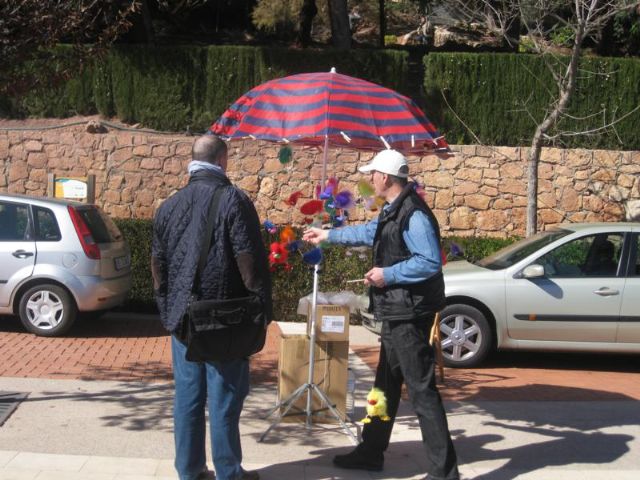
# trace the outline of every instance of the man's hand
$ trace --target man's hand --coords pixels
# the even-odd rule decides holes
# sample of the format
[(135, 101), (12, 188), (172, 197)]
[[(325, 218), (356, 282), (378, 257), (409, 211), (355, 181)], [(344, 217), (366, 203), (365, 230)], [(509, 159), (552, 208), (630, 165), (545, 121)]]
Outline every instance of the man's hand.
[(374, 267), (365, 274), (365, 285), (372, 285), (380, 288), (385, 286), (384, 276), (383, 273), (383, 269), (379, 267)]
[(317, 245), (324, 241), (328, 240), (329, 230), (324, 230), (319, 228), (311, 227), (303, 231), (303, 240)]

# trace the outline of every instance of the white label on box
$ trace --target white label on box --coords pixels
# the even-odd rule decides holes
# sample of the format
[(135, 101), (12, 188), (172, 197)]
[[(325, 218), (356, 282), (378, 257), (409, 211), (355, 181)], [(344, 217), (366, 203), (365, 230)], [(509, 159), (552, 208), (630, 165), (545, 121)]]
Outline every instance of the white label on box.
[(326, 315), (322, 316), (321, 332), (332, 333), (343, 333), (345, 330), (345, 316)]

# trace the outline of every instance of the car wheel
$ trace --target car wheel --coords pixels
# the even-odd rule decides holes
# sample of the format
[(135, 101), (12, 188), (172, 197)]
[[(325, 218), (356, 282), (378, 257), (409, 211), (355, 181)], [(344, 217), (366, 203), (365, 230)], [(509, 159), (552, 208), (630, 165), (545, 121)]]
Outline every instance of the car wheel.
[(62, 287), (51, 284), (40, 284), (29, 289), (21, 296), (19, 307), (19, 316), (26, 329), (36, 335), (49, 337), (61, 335), (69, 330), (77, 316), (77, 308), (69, 293)]
[(440, 324), (442, 349), (445, 365), (452, 367), (471, 367), (480, 364), (488, 354), (491, 344), (491, 328), (484, 314), (476, 308), (468, 305), (460, 304), (454, 304), (446, 307), (441, 313), (441, 320)]

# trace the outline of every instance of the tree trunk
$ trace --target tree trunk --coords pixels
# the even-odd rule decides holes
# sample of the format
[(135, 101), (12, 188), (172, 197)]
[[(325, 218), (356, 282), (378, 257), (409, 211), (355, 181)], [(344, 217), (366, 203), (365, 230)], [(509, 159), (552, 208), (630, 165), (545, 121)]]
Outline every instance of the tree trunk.
[(344, 49), (349, 49), (351, 46), (351, 32), (349, 26), (347, 6), (347, 0), (328, 0), (329, 14), (331, 22), (332, 40), (332, 44), (335, 48)]
[(315, 0), (304, 0), (300, 11), (299, 18), (298, 34), (297, 36), (296, 43), (303, 47), (308, 47), (311, 43), (311, 31), (313, 20), (318, 12)]
[(536, 130), (528, 155), (527, 162), (527, 200), (526, 223), (526, 236), (529, 237), (537, 232), (537, 206), (538, 184), (538, 169), (541, 153), (543, 137), (543, 133), (540, 126)]
[(386, 24), (385, 4), (385, 0), (379, 0), (379, 46), (383, 49), (385, 46)]
[(550, 111), (536, 129), (528, 157), (528, 193), (527, 216), (526, 235), (530, 236), (537, 232), (537, 218), (538, 168), (544, 136), (567, 108), (570, 98), (575, 90), (579, 59), (581, 52), (585, 29), (582, 23), (578, 28), (574, 42), (569, 64), (564, 73), (558, 80), (558, 100), (552, 102)]
[(148, 3), (148, 0), (142, 0), (142, 6), (141, 11), (142, 17), (147, 39), (147, 43), (154, 44), (155, 42), (155, 36), (153, 27), (152, 22), (151, 15)]

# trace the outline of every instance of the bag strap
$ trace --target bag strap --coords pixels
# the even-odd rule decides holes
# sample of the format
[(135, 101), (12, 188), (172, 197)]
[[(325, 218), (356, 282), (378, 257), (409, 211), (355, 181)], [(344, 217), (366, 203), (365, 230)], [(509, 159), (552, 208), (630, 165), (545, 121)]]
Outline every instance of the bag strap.
[(220, 199), (225, 187), (221, 186), (215, 189), (209, 208), (205, 233), (205, 237), (203, 242), (195, 277), (196, 281), (194, 281), (194, 290), (199, 282), (199, 277), (205, 266), (210, 247), (213, 230), (214, 217), (219, 209)]

